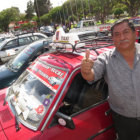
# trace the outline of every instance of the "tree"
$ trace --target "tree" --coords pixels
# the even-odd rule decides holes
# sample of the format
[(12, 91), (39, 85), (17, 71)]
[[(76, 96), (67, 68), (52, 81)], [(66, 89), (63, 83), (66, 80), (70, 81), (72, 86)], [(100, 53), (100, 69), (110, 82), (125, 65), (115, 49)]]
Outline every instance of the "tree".
[(10, 22), (14, 21), (14, 22), (19, 20), (20, 18), (20, 12), (18, 8), (16, 7), (10, 7), (12, 8), (8, 8), (4, 10), (1, 12), (0, 13), (0, 28), (4, 31), (8, 31)]
[(127, 11), (130, 17), (131, 16), (137, 16), (139, 8), (140, 8), (140, 1), (138, 0), (119, 0), (117, 1), (127, 6)]
[(114, 5), (114, 0), (94, 0), (93, 3), (94, 7), (93, 8), (94, 15), (95, 13), (96, 20), (100, 20), (102, 22), (100, 23), (105, 23), (105, 21), (108, 15), (110, 15), (112, 12), (112, 8)]
[(56, 8), (51, 9), (49, 13), (42, 16), (41, 16), (40, 20), (41, 19), (43, 25), (50, 24), (51, 22), (60, 23), (61, 23), (62, 16), (61, 18), (60, 11), (61, 7), (57, 6), (59, 7), (54, 7)]
[(38, 17), (44, 16), (43, 15), (48, 13), (52, 7), (52, 3), (51, 5), (50, 0), (34, 0), (34, 5), (35, 11)]
[(119, 19), (121, 14), (125, 13), (124, 12), (121, 8), (116, 8), (114, 12), (115, 17)]
[(34, 6), (32, 1), (30, 0), (29, 1), (28, 3), (27, 1), (27, 8), (26, 12), (25, 10), (26, 14), (25, 18), (29, 20), (31, 20), (34, 15), (33, 12), (34, 14)]

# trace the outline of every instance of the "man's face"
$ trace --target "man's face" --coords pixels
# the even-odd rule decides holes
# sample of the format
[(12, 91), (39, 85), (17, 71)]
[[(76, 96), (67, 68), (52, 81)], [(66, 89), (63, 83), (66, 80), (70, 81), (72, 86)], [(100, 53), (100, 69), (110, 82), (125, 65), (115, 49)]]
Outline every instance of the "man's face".
[(132, 30), (125, 21), (124, 23), (121, 23), (115, 26), (113, 32), (113, 38), (114, 44), (118, 50), (123, 51), (134, 47), (135, 42), (136, 38), (136, 33), (132, 31)]

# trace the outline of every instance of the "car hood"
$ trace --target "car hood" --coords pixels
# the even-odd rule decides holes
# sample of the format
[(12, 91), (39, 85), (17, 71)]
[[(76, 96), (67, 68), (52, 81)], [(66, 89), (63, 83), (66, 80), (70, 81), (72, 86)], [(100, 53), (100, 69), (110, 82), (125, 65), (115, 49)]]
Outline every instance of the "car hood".
[(14, 76), (15, 76), (15, 72), (13, 72), (4, 65), (0, 66), (0, 81), (5, 79), (10, 78)]
[(3, 105), (5, 96), (6, 89), (2, 89), (1, 91), (0, 89), (0, 134), (1, 138), (5, 140), (4, 130), (3, 132), (3, 130), (8, 128), (12, 126), (14, 127), (15, 125), (15, 118), (10, 110), (10, 109), (7, 104), (5, 106)]
[(5, 93), (6, 93), (8, 88), (7, 88), (0, 90), (0, 137), (4, 140), (10, 139), (11, 140), (19, 139), (22, 140), (29, 139), (39, 134), (25, 127), (20, 122), (19, 124), (20, 130), (18, 131), (16, 131), (15, 123), (16, 123), (14, 114), (13, 113), (10, 107), (9, 108), (9, 104), (7, 103), (4, 105), (3, 105), (5, 97)]

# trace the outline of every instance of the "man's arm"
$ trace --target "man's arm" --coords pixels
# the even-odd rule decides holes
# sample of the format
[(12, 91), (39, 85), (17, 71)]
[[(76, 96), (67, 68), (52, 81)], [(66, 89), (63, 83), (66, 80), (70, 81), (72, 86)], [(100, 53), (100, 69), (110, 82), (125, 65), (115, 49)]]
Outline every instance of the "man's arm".
[(90, 50), (86, 50), (85, 55), (85, 56), (82, 61), (81, 66), (81, 73), (84, 79), (88, 81), (93, 81), (94, 79), (94, 72), (93, 68), (94, 62), (91, 58), (90, 60)]

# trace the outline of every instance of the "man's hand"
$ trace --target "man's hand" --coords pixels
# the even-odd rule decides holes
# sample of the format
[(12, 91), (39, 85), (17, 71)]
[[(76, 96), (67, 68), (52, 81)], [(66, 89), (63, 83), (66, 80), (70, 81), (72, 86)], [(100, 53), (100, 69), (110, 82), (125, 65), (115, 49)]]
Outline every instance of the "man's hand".
[(94, 62), (90, 57), (90, 50), (86, 50), (85, 55), (85, 56), (82, 61), (81, 66), (81, 71), (83, 78), (89, 81), (90, 81), (94, 80), (94, 76), (93, 67)]

